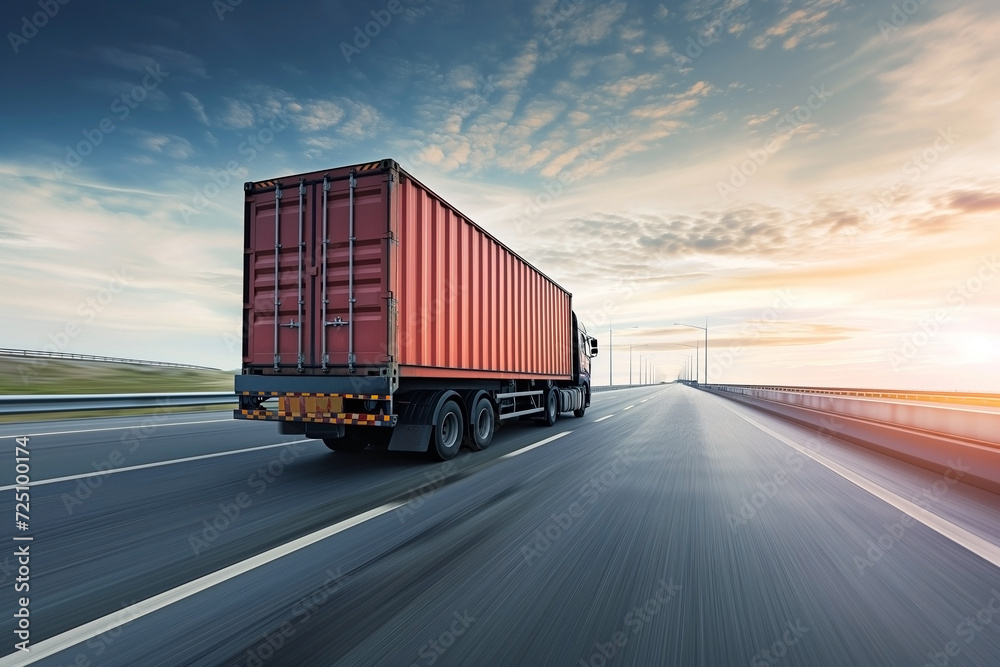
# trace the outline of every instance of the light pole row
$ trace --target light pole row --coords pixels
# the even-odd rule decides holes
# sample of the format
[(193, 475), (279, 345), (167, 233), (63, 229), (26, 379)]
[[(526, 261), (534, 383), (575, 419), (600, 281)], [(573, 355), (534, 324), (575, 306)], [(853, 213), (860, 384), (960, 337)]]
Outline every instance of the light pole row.
[(677, 326), (682, 326), (704, 330), (705, 334), (705, 351), (704, 358), (705, 356), (704, 368), (705, 370), (704, 375), (706, 385), (708, 382), (708, 338), (707, 317), (706, 320), (706, 326), (702, 327), (700, 326), (681, 323), (673, 323)]
[[(705, 331), (704, 380), (708, 384), (708, 330), (706, 317), (706, 326), (701, 326), (682, 323), (674, 323), (675, 326), (681, 326), (699, 329)], [(609, 321), (609, 385), (614, 386), (613, 365), (613, 328)], [(694, 372), (695, 382), (699, 382), (699, 362), (700, 350), (698, 345), (678, 344), (687, 347), (694, 347), (696, 351)], [(643, 383), (643, 374), (649, 383), (650, 375), (648, 368), (644, 374), (643, 357), (652, 356), (652, 352), (644, 355), (640, 355), (640, 372), (639, 383)], [(632, 386), (632, 374), (633, 370), (632, 351), (633, 347), (642, 347), (650, 344), (629, 345), (629, 385)], [(630, 327), (622, 327), (628, 329), (638, 329), (637, 324)]]

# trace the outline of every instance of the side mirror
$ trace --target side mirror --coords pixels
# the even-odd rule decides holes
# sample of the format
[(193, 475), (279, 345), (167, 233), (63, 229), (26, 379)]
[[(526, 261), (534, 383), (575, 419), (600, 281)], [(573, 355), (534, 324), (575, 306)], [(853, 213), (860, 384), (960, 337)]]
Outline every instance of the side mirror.
[(598, 353), (598, 342), (596, 338), (590, 338), (589, 340), (590, 348), (590, 352), (589, 357), (596, 357)]

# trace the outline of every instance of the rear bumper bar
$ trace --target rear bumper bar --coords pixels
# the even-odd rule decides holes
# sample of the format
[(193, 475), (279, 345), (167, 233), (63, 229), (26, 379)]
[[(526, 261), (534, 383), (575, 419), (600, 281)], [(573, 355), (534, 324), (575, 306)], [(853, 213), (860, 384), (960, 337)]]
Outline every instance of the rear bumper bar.
[[(234, 413), (234, 418), (241, 419), (305, 423), (392, 427), (396, 425), (398, 418), (393, 412), (392, 396), (387, 394), (333, 394), (311, 393), (287, 393), (271, 391), (238, 391), (240, 406)], [(364, 401), (377, 404), (373, 406), (364, 405), (370, 412), (349, 412), (344, 410), (344, 400)], [(277, 400), (276, 409), (265, 408), (262, 404), (273, 399)]]
[(234, 417), (238, 419), (312, 423), (391, 427), (395, 426), (398, 419), (397, 415), (380, 415), (360, 413), (338, 413), (329, 415), (309, 414), (294, 416), (282, 413), (278, 411), (261, 409), (255, 410), (234, 410)]

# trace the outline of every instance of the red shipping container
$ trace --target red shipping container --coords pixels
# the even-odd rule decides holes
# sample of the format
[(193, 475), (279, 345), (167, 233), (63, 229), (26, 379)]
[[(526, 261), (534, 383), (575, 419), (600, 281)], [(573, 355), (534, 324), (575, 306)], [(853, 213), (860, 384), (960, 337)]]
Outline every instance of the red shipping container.
[(570, 294), (390, 160), (249, 183), (245, 185), (244, 373), (289, 376), (345, 376), (386, 380), (386, 392), (393, 391), (401, 378), (531, 379), (566, 381), (572, 379), (574, 330)]

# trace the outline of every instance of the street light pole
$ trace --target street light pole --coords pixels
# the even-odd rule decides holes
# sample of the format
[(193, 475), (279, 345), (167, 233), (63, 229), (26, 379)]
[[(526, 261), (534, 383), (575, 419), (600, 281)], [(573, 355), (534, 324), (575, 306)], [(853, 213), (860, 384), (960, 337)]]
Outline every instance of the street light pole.
[(632, 372), (633, 368), (632, 359), (632, 350), (635, 345), (630, 345), (629, 348), (629, 386), (632, 387)]
[(609, 316), (609, 344), (608, 348), (609, 352), (609, 386), (614, 386), (613, 383), (613, 330)]
[[(629, 345), (629, 386), (632, 386), (632, 372), (633, 368), (632, 355), (632, 349), (635, 347), (642, 347), (650, 344), (640, 344), (638, 345)], [(631, 328), (639, 328), (635, 326)], [(640, 370), (641, 373), (641, 367)], [(641, 378), (640, 381), (641, 384)]]
[[(643, 375), (644, 370), (643, 361), (644, 357), (652, 356), (652, 352), (644, 355), (640, 355), (640, 385), (644, 384), (643, 383)], [(645, 376), (648, 382), (648, 372), (647, 370)]]
[[(609, 319), (609, 386), (614, 386), (613, 381), (613, 329)], [(631, 327), (626, 328), (638, 329), (638, 325), (634, 325)]]
[[(699, 348), (697, 345), (693, 345), (676, 343), (678, 345), (692, 348), (696, 349), (696, 354), (694, 370), (694, 374), (695, 376), (694, 381), (697, 382), (698, 380), (698, 368), (699, 364), (698, 359), (699, 359), (698, 352)], [(691, 379), (689, 376), (689, 380)]]
[(705, 330), (705, 360), (704, 364), (705, 374), (705, 383), (708, 384), (708, 337), (707, 316), (706, 319), (706, 327), (681, 323), (673, 323), (677, 326), (682, 326)]

